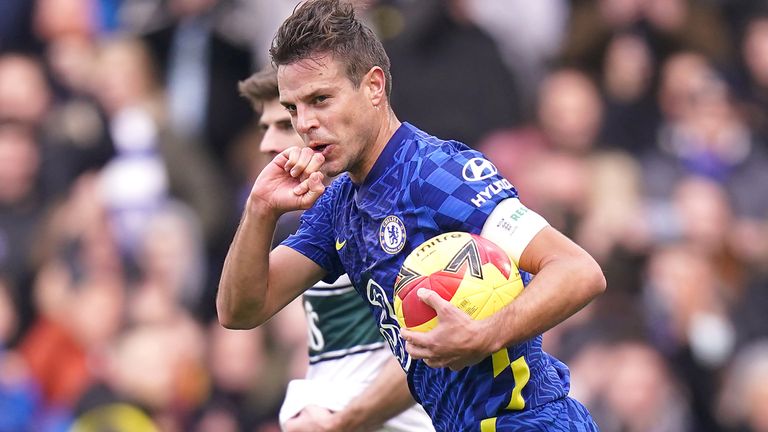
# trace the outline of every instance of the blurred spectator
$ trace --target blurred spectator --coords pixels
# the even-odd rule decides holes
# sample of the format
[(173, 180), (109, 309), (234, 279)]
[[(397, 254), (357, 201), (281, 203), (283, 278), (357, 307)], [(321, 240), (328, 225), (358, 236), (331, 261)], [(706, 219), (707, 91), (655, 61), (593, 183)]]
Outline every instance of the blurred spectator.
[(87, 171), (101, 168), (115, 154), (109, 133), (105, 114), (97, 103), (94, 95), (99, 89), (94, 86), (94, 74), (96, 63), (96, 51), (95, 40), (82, 36), (66, 36), (49, 41), (46, 51), (46, 58), (57, 93), (57, 97), (51, 109), (44, 132), (46, 136), (45, 140), (56, 146), (51, 149), (53, 159), (69, 170), (63, 174), (68, 187), (77, 176)]
[(103, 184), (103, 196), (116, 217), (116, 233), (125, 252), (130, 256), (135, 250), (139, 233), (148, 216), (172, 195), (183, 200), (191, 206), (201, 221), (206, 242), (215, 242), (228, 227), (228, 189), (212, 162), (199, 147), (186, 143), (170, 131), (165, 114), (165, 103), (154, 73), (151, 59), (140, 40), (122, 39), (104, 43), (100, 51), (98, 75), (99, 99), (108, 114), (110, 132), (118, 154), (105, 168)]
[(575, 2), (562, 51), (562, 60), (569, 64), (579, 65), (594, 74), (600, 70), (608, 42), (615, 34), (630, 31), (637, 33), (647, 40), (654, 58), (662, 62), (672, 53), (682, 49), (688, 49), (698, 51), (721, 61), (729, 60), (730, 37), (722, 17), (711, 3), (692, 0), (587, 0)]
[(721, 282), (714, 271), (712, 259), (689, 245), (683, 244), (664, 248), (653, 254), (650, 261), (646, 291), (646, 317), (651, 343), (665, 355), (677, 375), (690, 391), (696, 430), (716, 430), (713, 413), (719, 373), (723, 370), (735, 344), (734, 327), (729, 318), (727, 296)]
[(670, 185), (670, 196), (668, 201), (650, 202), (646, 213), (646, 227), (651, 240), (656, 244), (662, 245), (667, 243), (681, 241), (688, 243), (699, 252), (712, 261), (712, 270), (723, 286), (723, 294), (731, 305), (741, 297), (747, 272), (745, 264), (741, 259), (739, 250), (742, 246), (733, 240), (734, 230), (738, 222), (735, 217), (731, 202), (724, 187), (716, 182), (705, 177), (693, 175), (681, 178), (675, 183)]
[(754, 17), (763, 15), (767, 12), (766, 7), (766, 3), (762, 0), (729, 0), (729, 1), (718, 4), (720, 14), (723, 16), (729, 27), (729, 33), (736, 36), (734, 42), (738, 42), (745, 29), (748, 27), (748, 22)]
[(759, 133), (764, 146), (768, 136), (768, 9), (761, 14), (753, 16), (746, 22), (744, 33), (740, 44), (741, 62), (743, 66), (744, 81), (741, 89), (738, 89), (745, 99), (749, 122), (755, 129)]
[(13, 298), (15, 290), (7, 279), (0, 274), (0, 351), (12, 345), (17, 335), (19, 328), (19, 320), (16, 303)]
[(161, 144), (163, 124), (163, 99), (151, 70), (152, 66), (143, 45), (139, 41), (125, 39), (104, 43), (99, 54), (98, 65), (99, 98), (107, 113), (110, 130), (117, 154), (105, 167), (102, 176), (103, 199), (113, 219), (114, 234), (126, 258), (133, 259), (137, 248), (137, 240), (150, 215), (169, 197), (169, 175), (159, 148)]
[(3, 349), (0, 353), (0, 397), (0, 411), (3, 415), (0, 419), (0, 432), (12, 432), (29, 430), (35, 423), (35, 417), (41, 415), (38, 411), (40, 407), (39, 393), (36, 384), (28, 374), (24, 361), (17, 353)]
[(52, 242), (50, 252), (44, 253), (35, 282), (34, 293), (37, 318), (28, 333), (21, 340), (20, 349), (29, 364), (33, 375), (40, 384), (46, 403), (71, 409), (89, 385), (92, 377), (88, 364), (99, 359), (102, 352), (121, 328), (124, 310), (122, 269), (116, 248), (107, 228), (103, 207), (93, 204), (95, 186), (92, 179), (84, 178), (66, 203), (58, 208), (45, 241)]
[(24, 332), (32, 320), (33, 312), (31, 296), (31, 282), (34, 276), (33, 250), (46, 207), (39, 192), (41, 154), (39, 146), (32, 130), (24, 124), (16, 122), (4, 122), (0, 121), (0, 273), (8, 278), (10, 286), (14, 289), (11, 295), (15, 302), (15, 308), (18, 314), (20, 333)]
[[(398, 85), (393, 87), (392, 102), (402, 117), (439, 137), (452, 137), (475, 148), (484, 135), (496, 129), (516, 125), (522, 119), (522, 107), (516, 85), (516, 79), (505, 65), (493, 40), (473, 23), (465, 11), (461, 0), (425, 0), (407, 4), (404, 14), (407, 18), (405, 31), (385, 45), (391, 59), (393, 80), (397, 80)], [(425, 100), (429, 105), (428, 110), (423, 107)]]
[(737, 342), (738, 346), (743, 346), (757, 340), (768, 338), (768, 320), (765, 319), (765, 310), (768, 310), (768, 276), (764, 267), (756, 273), (751, 274), (745, 281), (742, 294), (732, 309), (732, 319), (736, 328)]
[(545, 334), (544, 342), (548, 351), (569, 362), (593, 342), (608, 342), (630, 338), (642, 338), (646, 336), (646, 329), (642, 327), (643, 313), (641, 298), (645, 263), (652, 244), (640, 188), (640, 167), (634, 159), (624, 152), (609, 151), (592, 154), (584, 163), (584, 168), (588, 173), (583, 199), (583, 211), (574, 222), (573, 238), (599, 262), (611, 289), (579, 313)]
[[(575, 233), (576, 240), (599, 261), (604, 263), (609, 260), (612, 254), (620, 253), (619, 248), (626, 253), (644, 254), (650, 244), (649, 227), (644, 218), (645, 207), (642, 199), (640, 166), (632, 157), (622, 152), (607, 152), (596, 156), (590, 161), (589, 168), (591, 176), (584, 215)], [(619, 288), (625, 284), (618, 284)]]
[(729, 368), (720, 396), (718, 416), (722, 423), (728, 430), (758, 432), (768, 432), (768, 342), (763, 339), (752, 344), (739, 351)]
[(188, 207), (179, 202), (168, 202), (152, 213), (142, 228), (137, 252), (138, 280), (131, 293), (131, 299), (128, 309), (131, 321), (135, 323), (161, 323), (167, 320), (180, 309), (196, 315), (200, 312), (206, 274), (207, 263), (204, 254), (204, 245), (198, 220)]
[(94, 100), (93, 74), (95, 69), (95, 39), (98, 35), (97, 20), (97, 0), (39, 0), (34, 3), (34, 32), (43, 44), (42, 62), (48, 82), (48, 90), (51, 95), (43, 117), (37, 122), (44, 146), (46, 166), (44, 170), (51, 179), (47, 182), (54, 186), (51, 192), (60, 195), (65, 193), (75, 179), (84, 172), (102, 167), (114, 153), (110, 140), (103, 112)]
[(118, 402), (95, 407), (85, 412), (74, 421), (68, 432), (98, 432), (102, 431), (117, 432), (130, 432), (140, 430), (144, 432), (159, 432), (160, 430), (154, 422), (139, 408), (131, 404), (125, 403)]
[[(110, 133), (118, 155), (105, 168), (104, 193), (119, 225), (116, 232), (128, 258), (134, 253), (139, 232), (149, 215), (169, 197), (175, 197), (183, 201), (193, 209), (201, 224), (208, 257), (209, 281), (216, 280), (227, 246), (226, 239), (236, 220), (235, 212), (231, 205), (234, 188), (229, 173), (222, 169), (223, 161), (212, 158), (209, 151), (193, 139), (178, 135), (171, 123), (166, 96), (155, 72), (156, 64), (142, 41), (137, 39), (120, 39), (102, 43), (97, 76), (97, 94), (108, 115)], [(209, 299), (203, 318), (211, 317), (214, 311), (213, 294), (215, 283), (209, 282), (204, 297)], [(238, 118), (226, 108), (216, 108), (211, 111), (229, 118)], [(234, 86), (231, 92), (237, 97), (236, 78), (230, 77)], [(223, 89), (224, 98), (230, 90)], [(247, 104), (237, 100), (247, 110)]]
[[(686, 432), (701, 431), (692, 422), (684, 394), (673, 372), (669, 370), (662, 356), (651, 347), (641, 342), (621, 342), (616, 344), (606, 345), (595, 345), (587, 347), (579, 357), (570, 362), (575, 394), (582, 400), (587, 400), (595, 418), (602, 431), (615, 432)], [(606, 370), (612, 371), (609, 375), (602, 372)]]
[(41, 63), (38, 58), (29, 55), (11, 54), (2, 54), (0, 58), (0, 118), (11, 119), (26, 123), (33, 127), (41, 126), (45, 119), (52, 96)]
[(507, 67), (514, 72), (517, 88), (517, 95), (522, 99), (520, 105), (523, 110), (521, 114), (528, 121), (527, 114), (533, 112), (537, 88), (549, 64), (557, 55), (562, 43), (570, 10), (570, 2), (563, 0), (540, 0), (533, 2), (522, 0), (461, 0), (469, 18), (492, 37), (498, 46)]
[(681, 51), (660, 64), (660, 83), (657, 96), (659, 106), (666, 121), (671, 122), (681, 121), (689, 110), (697, 94), (702, 94), (701, 89), (705, 80), (714, 73), (709, 62), (705, 56), (691, 51)]
[[(129, 329), (116, 338), (99, 370), (100, 379), (96, 380), (78, 404), (78, 423), (88, 426), (88, 419), (101, 416), (103, 424), (121, 431), (144, 430), (158, 430), (171, 432), (189, 430), (194, 410), (201, 402), (207, 391), (207, 375), (202, 366), (202, 358), (204, 350), (204, 339), (200, 328), (194, 323), (181, 318), (161, 325), (142, 325)], [(132, 425), (132, 418), (143, 426)], [(82, 429), (87, 432), (92, 429)]]
[[(59, 302), (55, 310), (51, 310), (36, 321), (21, 343), (20, 350), (29, 365), (32, 374), (41, 385), (45, 403), (71, 410), (90, 384), (91, 374), (89, 367), (90, 357), (97, 354), (116, 333), (120, 323), (122, 300), (120, 291), (122, 287), (115, 280), (96, 279), (83, 281), (74, 286), (58, 287), (69, 291), (43, 294), (57, 297), (40, 301)], [(50, 288), (37, 286), (40, 291)]]
[(5, 0), (0, 3), (0, 53), (13, 51), (24, 52), (33, 52), (39, 49), (38, 42), (33, 36), (31, 23), (32, 19), (32, 12), (34, 5), (34, 1), (24, 0)]
[(276, 415), (283, 398), (291, 366), (285, 360), (290, 354), (283, 350), (267, 350), (273, 344), (285, 342), (277, 336), (270, 342), (261, 328), (249, 330), (227, 330), (215, 321), (210, 324), (208, 335), (210, 348), (208, 360), (212, 381), (212, 393), (204, 408), (198, 424), (202, 426), (208, 424), (235, 423), (239, 430), (261, 430), (269, 425), (278, 430)]
[(615, 33), (608, 42), (600, 75), (599, 83), (605, 103), (605, 116), (602, 128), (601, 139), (608, 147), (622, 149), (636, 155), (640, 155), (653, 147), (660, 117), (655, 97), (655, 72), (657, 64), (650, 47), (645, 39), (635, 32)]
[(733, 217), (731, 207), (725, 190), (717, 183), (703, 177), (691, 176), (682, 179), (677, 183), (673, 185), (672, 206), (675, 220), (667, 220), (668, 224), (678, 223), (679, 229), (679, 238), (685, 240), (702, 253), (719, 260), (724, 260), (729, 246), (728, 241), (729, 228), (732, 224)]
[(731, 228), (734, 235), (733, 250), (740, 259), (755, 263), (759, 262), (759, 255), (766, 247), (760, 238), (744, 241), (765, 229), (766, 218), (768, 214), (768, 195), (754, 190), (755, 185), (768, 184), (768, 158), (764, 147), (760, 145), (745, 119), (734, 103), (730, 88), (702, 56), (692, 53), (682, 53), (674, 55), (663, 65), (659, 98), (666, 120), (660, 127), (658, 144), (643, 160), (646, 193), (657, 208), (669, 199), (674, 187), (669, 187), (689, 175), (700, 175), (723, 185), (734, 215)]
[(96, 0), (97, 4), (96, 9), (98, 13), (98, 27), (100, 31), (107, 33), (119, 30), (119, 13), (120, 7), (124, 0)]
[(207, 154), (212, 155), (220, 172), (226, 174), (230, 149), (235, 139), (253, 117), (247, 105), (238, 98), (236, 82), (250, 75), (253, 69), (251, 52), (220, 36), (213, 26), (220, 0), (168, 0), (165, 5), (170, 16), (170, 22), (162, 28), (149, 32), (143, 36), (151, 52), (167, 95), (168, 125), (173, 132), (186, 142), (188, 147), (199, 146)]
[(28, 431), (43, 432), (63, 432), (72, 421), (68, 411), (48, 406), (42, 400), (38, 385), (30, 374), (26, 363), (22, 356), (14, 350), (6, 349), (0, 349), (0, 410), (3, 414), (0, 418), (0, 432), (24, 432)]
[(41, 402), (40, 391), (36, 382), (30, 375), (26, 362), (12, 346), (18, 329), (18, 315), (16, 311), (16, 306), (12, 298), (13, 289), (7, 280), (0, 276), (0, 414), (0, 432), (11, 432), (31, 430), (32, 425), (43, 426), (36, 423), (34, 418), (44, 416), (44, 407)]
[(42, 199), (47, 200), (57, 198), (64, 194), (76, 175), (73, 167), (84, 162), (76, 160), (66, 152), (66, 148), (59, 140), (66, 140), (66, 133), (58, 128), (60, 126), (53, 121), (54, 97), (41, 60), (33, 56), (13, 54), (0, 55), (0, 119), (11, 120), (26, 124), (34, 133), (40, 153), (40, 178), (38, 184)]
[(97, 0), (34, 0), (35, 8), (33, 27), (37, 36), (43, 41), (48, 41), (68, 35), (90, 35), (95, 33), (95, 25), (97, 21)]
[(573, 238), (598, 260), (612, 289), (605, 293), (595, 305), (595, 317), (589, 327), (594, 335), (605, 337), (640, 337), (645, 335), (641, 324), (642, 310), (639, 300), (642, 294), (642, 284), (647, 255), (653, 244), (650, 227), (646, 217), (646, 209), (641, 190), (641, 172), (639, 164), (626, 153), (614, 151), (595, 154), (588, 163), (589, 182), (584, 204), (585, 210), (574, 229)]

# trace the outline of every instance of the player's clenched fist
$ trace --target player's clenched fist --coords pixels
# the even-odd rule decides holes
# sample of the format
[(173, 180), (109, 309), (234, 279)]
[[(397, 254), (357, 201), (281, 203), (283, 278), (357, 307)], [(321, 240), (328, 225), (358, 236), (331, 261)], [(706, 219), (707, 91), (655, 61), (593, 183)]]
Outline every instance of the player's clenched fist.
[(289, 211), (310, 208), (325, 189), (323, 182), (324, 176), (319, 170), (325, 160), (322, 154), (315, 152), (308, 148), (291, 147), (278, 154), (262, 171), (256, 179), (249, 198), (252, 204), (264, 205), (279, 214)]
[(320, 167), (325, 162), (324, 157), (321, 153), (317, 153), (307, 147), (291, 147), (286, 150), (288, 158), (283, 169), (290, 174), (293, 178), (298, 178), (302, 181), (306, 180), (311, 173), (319, 171)]

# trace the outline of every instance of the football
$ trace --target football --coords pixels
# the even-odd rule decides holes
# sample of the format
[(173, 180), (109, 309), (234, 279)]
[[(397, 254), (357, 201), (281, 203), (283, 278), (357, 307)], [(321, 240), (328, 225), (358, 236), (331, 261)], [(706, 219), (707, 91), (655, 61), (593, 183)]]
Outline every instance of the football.
[(421, 287), (434, 291), (474, 319), (483, 319), (490, 316), (512, 301), (523, 290), (523, 283), (516, 265), (506, 252), (490, 240), (465, 232), (450, 232), (433, 237), (417, 247), (408, 255), (403, 263), (395, 283), (394, 309), (401, 327), (423, 332), (433, 329), (437, 324), (437, 312), (419, 299), (416, 293)]

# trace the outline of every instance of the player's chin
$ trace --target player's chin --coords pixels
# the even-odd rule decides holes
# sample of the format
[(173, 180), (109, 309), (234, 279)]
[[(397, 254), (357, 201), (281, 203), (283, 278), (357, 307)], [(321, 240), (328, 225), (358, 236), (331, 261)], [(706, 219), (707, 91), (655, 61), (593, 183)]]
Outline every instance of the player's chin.
[(325, 176), (325, 179), (329, 180), (334, 178), (344, 172), (344, 169), (337, 164), (336, 161), (327, 161), (320, 167), (319, 171)]

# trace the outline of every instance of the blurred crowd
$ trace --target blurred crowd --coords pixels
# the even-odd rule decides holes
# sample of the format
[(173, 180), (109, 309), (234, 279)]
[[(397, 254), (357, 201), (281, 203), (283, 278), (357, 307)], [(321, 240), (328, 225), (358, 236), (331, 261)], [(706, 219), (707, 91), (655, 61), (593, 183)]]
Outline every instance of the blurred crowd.
[[(443, 138), (458, 139), (487, 154), (520, 192), (522, 201), (583, 246), (600, 262), (609, 282), (606, 294), (545, 336), (546, 349), (571, 366), (573, 395), (589, 407), (604, 432), (768, 431), (768, 160), (768, 9), (761, 0), (357, 0), (366, 21), (379, 33), (392, 60), (393, 106), (399, 117)], [(306, 333), (302, 313), (291, 308), (255, 331), (226, 331), (216, 322), (214, 301), (220, 268), (252, 181), (265, 162), (257, 151), (259, 136), (250, 107), (237, 93), (237, 83), (268, 63), (267, 49), (280, 22), (292, 12), (297, 0), (1, 0), (0, 5), (0, 431), (277, 431), (276, 415), (287, 380), (304, 375)]]

